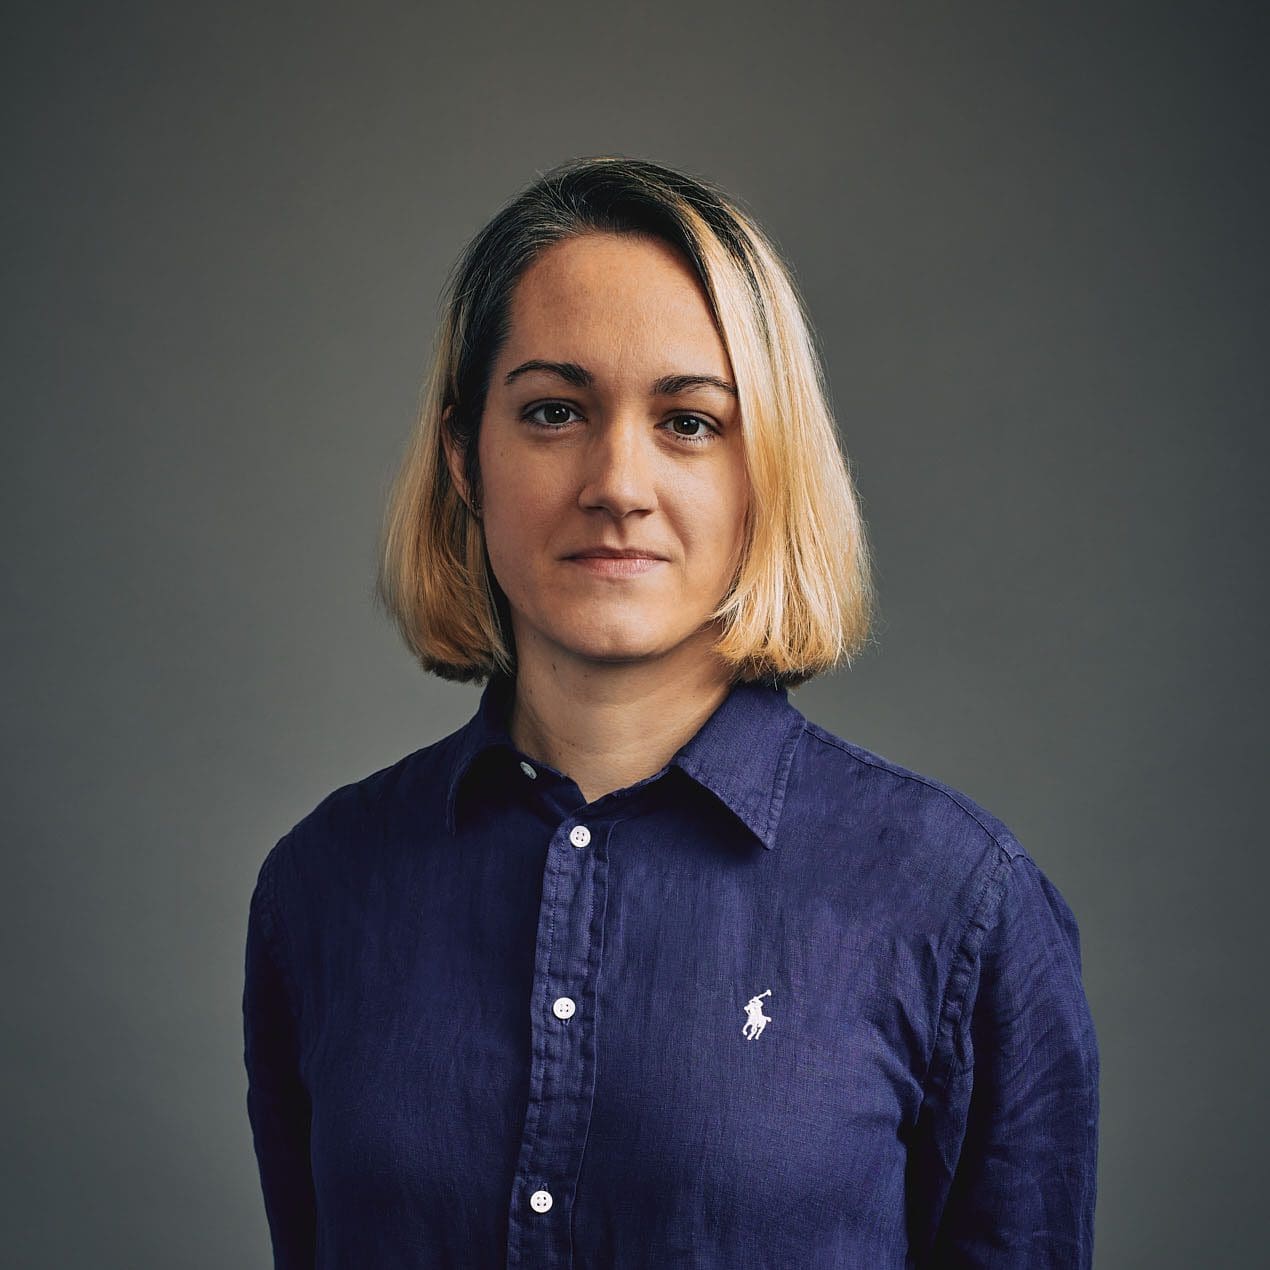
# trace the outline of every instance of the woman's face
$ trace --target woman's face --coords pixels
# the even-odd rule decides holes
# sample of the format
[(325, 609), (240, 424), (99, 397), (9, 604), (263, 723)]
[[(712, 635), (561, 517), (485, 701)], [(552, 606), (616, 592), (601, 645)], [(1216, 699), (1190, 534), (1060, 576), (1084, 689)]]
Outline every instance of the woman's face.
[[(553, 245), (525, 272), (512, 297), (509, 338), (495, 363), (479, 434), (483, 524), (491, 563), (511, 608), (518, 659), (531, 655), (611, 662), (659, 658), (693, 641), (704, 653), (714, 634), (702, 625), (725, 593), (739, 559), (748, 494), (740, 418), (729, 361), (698, 278), (676, 249), (652, 238), (591, 234)], [(616, 561), (578, 558), (597, 547), (639, 550), (654, 559)]]

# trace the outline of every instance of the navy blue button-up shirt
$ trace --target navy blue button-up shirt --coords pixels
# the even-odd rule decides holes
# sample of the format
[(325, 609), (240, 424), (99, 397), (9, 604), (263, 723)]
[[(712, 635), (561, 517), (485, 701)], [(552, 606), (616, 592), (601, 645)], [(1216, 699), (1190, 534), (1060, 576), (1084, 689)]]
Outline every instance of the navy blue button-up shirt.
[(1068, 904), (1003, 823), (962, 793), (837, 737), (804, 717), (781, 688), (741, 683), (660, 772), (588, 803), (569, 776), (515, 749), (506, 728), (512, 682), (493, 678), (468, 725), (320, 801), (264, 857), (250, 904), (243, 1003), (249, 1114), (276, 1266), (380, 1270), (421, 1267), (666, 1268), (1090, 1267), (1093, 1239), (1100, 1056), (1082, 980), (1078, 928)]

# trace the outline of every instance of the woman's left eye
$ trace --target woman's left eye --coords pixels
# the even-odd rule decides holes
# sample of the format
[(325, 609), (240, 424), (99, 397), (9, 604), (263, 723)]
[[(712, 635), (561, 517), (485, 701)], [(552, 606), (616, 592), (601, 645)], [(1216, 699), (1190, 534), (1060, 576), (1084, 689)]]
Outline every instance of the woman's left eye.
[(705, 431), (692, 436), (686, 436), (681, 433), (673, 434), (686, 441), (698, 443), (705, 443), (712, 439), (717, 434), (717, 430), (708, 421), (701, 417), (688, 414), (672, 416), (668, 422), (674, 423), (681, 420), (685, 420), (695, 424), (700, 424)]

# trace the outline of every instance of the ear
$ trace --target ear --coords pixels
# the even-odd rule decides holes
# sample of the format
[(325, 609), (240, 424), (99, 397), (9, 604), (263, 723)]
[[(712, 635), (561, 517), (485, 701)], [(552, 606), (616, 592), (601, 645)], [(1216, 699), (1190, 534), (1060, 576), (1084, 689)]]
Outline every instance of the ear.
[(444, 411), (441, 423), (441, 437), (445, 457), (453, 485), (466, 505), (471, 509), (471, 501), (467, 487), (461, 452), (453, 436), (450, 426), (450, 419), (454, 408), (450, 406)]

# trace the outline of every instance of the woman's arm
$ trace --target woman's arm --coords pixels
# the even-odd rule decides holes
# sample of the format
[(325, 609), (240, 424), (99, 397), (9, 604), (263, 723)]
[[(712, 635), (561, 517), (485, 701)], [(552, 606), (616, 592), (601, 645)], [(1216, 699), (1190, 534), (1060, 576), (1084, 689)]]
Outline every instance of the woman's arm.
[(315, 1204), (309, 1155), (310, 1101), (299, 1075), (295, 999), (289, 988), (274, 909), (273, 871), (277, 848), (263, 862), (249, 908), (243, 1003), (244, 1027), (244, 1057), (248, 1078), (247, 1106), (271, 1236), (276, 1270), (312, 1270), (315, 1263)]
[(1092, 1266), (1099, 1106), (1099, 1055), (1093, 1021), (1082, 985), (1079, 936), (1074, 916), (1058, 890), (1025, 853), (1003, 861), (995, 913), (971, 939), (976, 951), (964, 964), (964, 991), (951, 1031), (950, 1053), (930, 1106), (934, 1158), (947, 1166), (946, 1196), (925, 1264), (934, 1267), (1088, 1270)]

